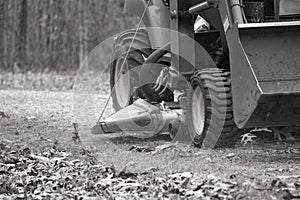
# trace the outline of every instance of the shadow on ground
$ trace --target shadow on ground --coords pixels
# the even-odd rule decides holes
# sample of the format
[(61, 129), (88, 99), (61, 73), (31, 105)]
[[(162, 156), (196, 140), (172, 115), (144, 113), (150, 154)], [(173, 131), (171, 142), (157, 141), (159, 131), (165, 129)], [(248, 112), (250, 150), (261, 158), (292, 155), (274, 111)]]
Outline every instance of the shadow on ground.
[(126, 135), (122, 134), (123, 135), (118, 135), (109, 139), (113, 144), (118, 145), (139, 145), (152, 143), (158, 143), (167, 142), (171, 142), (169, 135), (165, 134), (158, 134), (154, 136), (150, 137), (142, 137), (130, 135)]

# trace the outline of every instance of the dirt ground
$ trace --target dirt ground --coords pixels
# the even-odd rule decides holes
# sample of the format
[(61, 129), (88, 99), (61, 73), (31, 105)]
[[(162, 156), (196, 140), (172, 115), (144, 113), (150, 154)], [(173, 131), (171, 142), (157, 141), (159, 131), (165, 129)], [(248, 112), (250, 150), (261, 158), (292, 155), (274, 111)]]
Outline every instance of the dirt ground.
[[(136, 134), (116, 134), (96, 136), (90, 134), (89, 129), (96, 121), (101, 109), (105, 102), (108, 94), (106, 90), (92, 95), (70, 91), (64, 92), (13, 90), (0, 90), (0, 110), (2, 114), (0, 118), (0, 141), (11, 141), (21, 147), (30, 147), (33, 151), (38, 152), (48, 148), (54, 144), (58, 147), (72, 153), (74, 158), (80, 157), (83, 149), (87, 150), (102, 162), (112, 164), (118, 170), (122, 170), (126, 165), (130, 171), (141, 173), (151, 170), (155, 172), (156, 176), (176, 173), (191, 172), (204, 179), (210, 175), (237, 182), (244, 188), (245, 192), (241, 199), (300, 199), (299, 184), (300, 180), (300, 144), (297, 135), (295, 141), (275, 141), (272, 133), (262, 132), (257, 134), (253, 142), (244, 146), (239, 141), (235, 148), (229, 149), (205, 150), (196, 148), (189, 144), (176, 144), (155, 153), (142, 152), (165, 144), (169, 144), (170, 140), (168, 136), (164, 134), (149, 138), (143, 138)], [(298, 192), (299, 196), (283, 193), (277, 194), (275, 190), (269, 188), (279, 179), (283, 180), (290, 184), (294, 184)], [(74, 135), (73, 121), (78, 123), (79, 138)], [(111, 106), (104, 115), (112, 112)], [(78, 140), (82, 142), (77, 144)], [(138, 148), (142, 149), (140, 153)]]

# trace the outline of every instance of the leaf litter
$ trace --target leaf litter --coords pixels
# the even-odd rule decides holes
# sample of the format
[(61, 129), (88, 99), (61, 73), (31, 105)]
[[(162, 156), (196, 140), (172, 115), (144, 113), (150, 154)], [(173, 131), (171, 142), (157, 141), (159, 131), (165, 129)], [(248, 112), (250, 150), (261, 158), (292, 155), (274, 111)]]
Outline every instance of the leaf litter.
[(257, 187), (252, 181), (248, 185), (242, 184), (237, 182), (233, 179), (225, 179), (210, 173), (206, 178), (202, 178), (199, 174), (191, 172), (185, 172), (153, 176), (153, 173), (135, 173), (127, 168), (134, 169), (135, 162), (128, 162), (121, 171), (117, 171), (114, 166), (105, 164), (97, 160), (92, 162), (89, 160), (70, 159), (70, 153), (51, 148), (44, 152), (38, 153), (34, 153), (28, 148), (21, 149), (11, 143), (3, 140), (0, 144), (1, 153), (0, 156), (0, 198), (3, 199), (236, 199), (246, 192), (244, 190), (247, 185), (257, 189), (265, 188), (273, 192), (275, 199), (285, 199), (300, 198), (300, 176), (294, 176), (276, 177), (269, 185), (262, 187)]

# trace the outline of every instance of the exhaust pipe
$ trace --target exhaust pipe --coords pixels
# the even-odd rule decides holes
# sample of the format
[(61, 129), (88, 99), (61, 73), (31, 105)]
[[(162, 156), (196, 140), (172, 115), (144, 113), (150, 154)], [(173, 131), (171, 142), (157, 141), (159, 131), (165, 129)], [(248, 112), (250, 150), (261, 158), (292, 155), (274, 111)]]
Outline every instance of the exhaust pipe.
[(137, 99), (133, 104), (128, 106), (102, 121), (96, 124), (92, 129), (92, 134), (105, 134), (123, 132), (141, 132), (150, 136), (156, 135), (156, 134), (169, 131), (170, 126), (174, 126), (175, 120), (178, 124), (181, 120), (182, 116), (182, 109), (173, 109), (165, 108), (162, 104), (153, 105), (142, 99)]

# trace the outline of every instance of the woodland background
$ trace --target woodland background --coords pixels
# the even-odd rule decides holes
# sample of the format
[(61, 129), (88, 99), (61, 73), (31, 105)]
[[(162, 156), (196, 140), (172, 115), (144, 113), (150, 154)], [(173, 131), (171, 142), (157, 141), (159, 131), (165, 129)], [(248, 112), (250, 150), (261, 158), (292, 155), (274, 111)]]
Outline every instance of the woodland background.
[(136, 18), (131, 16), (125, 16), (123, 13), (124, 0), (0, 0), (0, 70), (19, 73), (28, 71), (37, 72), (42, 72), (55, 71), (59, 72), (70, 71), (76, 71), (79, 67), (80, 62), (88, 53), (91, 50), (105, 39), (131, 27), (136, 24)]

